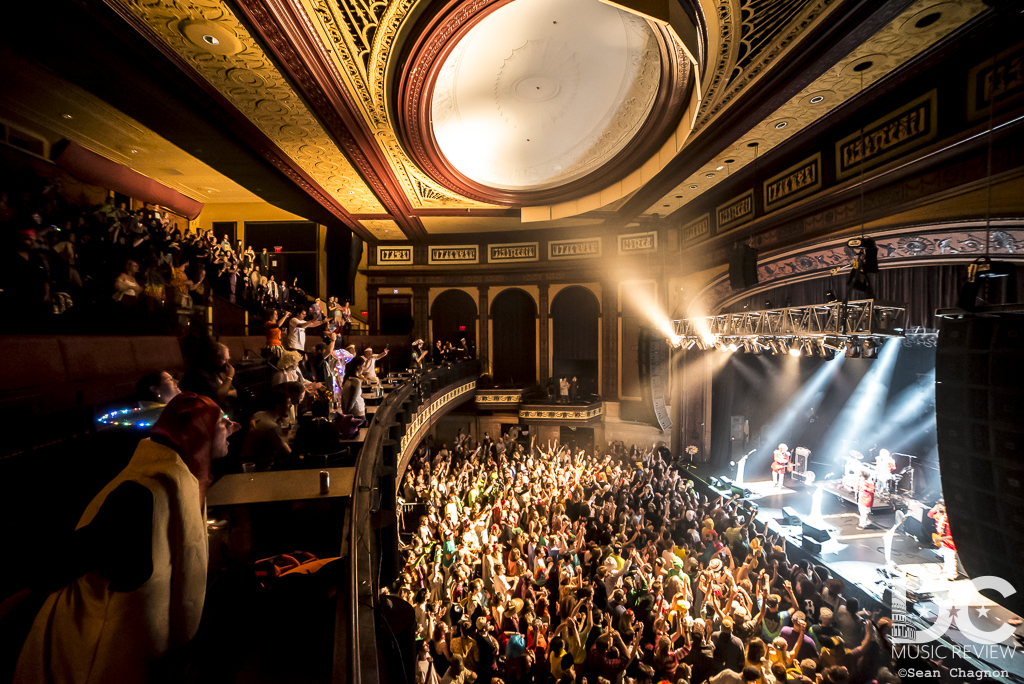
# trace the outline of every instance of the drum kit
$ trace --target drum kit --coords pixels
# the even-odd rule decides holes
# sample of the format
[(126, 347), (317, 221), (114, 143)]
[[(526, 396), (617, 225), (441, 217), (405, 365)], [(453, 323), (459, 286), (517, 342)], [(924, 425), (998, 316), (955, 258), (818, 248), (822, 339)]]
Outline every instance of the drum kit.
[(866, 460), (864, 454), (856, 450), (851, 450), (849, 456), (845, 460), (844, 474), (842, 480), (843, 487), (852, 492), (858, 492), (860, 478), (875, 480), (875, 496), (884, 499), (896, 496), (901, 482), (906, 478), (908, 482), (904, 485), (904, 489), (913, 489), (913, 473), (912, 466), (908, 465), (896, 473), (896, 464), (889, 451), (882, 449), (873, 462)]

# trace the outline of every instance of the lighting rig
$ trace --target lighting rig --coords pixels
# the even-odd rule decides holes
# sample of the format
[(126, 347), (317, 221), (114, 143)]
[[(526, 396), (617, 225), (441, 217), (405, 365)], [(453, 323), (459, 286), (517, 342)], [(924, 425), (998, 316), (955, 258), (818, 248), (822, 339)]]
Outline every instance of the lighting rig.
[(667, 341), (674, 348), (729, 351), (743, 351), (750, 354), (770, 353), (774, 355), (813, 356), (832, 358), (839, 352), (849, 357), (875, 358), (885, 338), (904, 337), (905, 305), (866, 299), (846, 303), (840, 302), (723, 314), (672, 321), (674, 333)]

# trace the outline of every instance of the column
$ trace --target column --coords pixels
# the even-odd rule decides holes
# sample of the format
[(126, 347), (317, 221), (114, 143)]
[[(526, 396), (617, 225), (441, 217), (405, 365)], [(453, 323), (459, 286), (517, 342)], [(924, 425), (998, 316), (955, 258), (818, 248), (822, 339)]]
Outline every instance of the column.
[(431, 342), (429, 338), (429, 287), (424, 285), (415, 285), (412, 287), (413, 293), (412, 311), (414, 320), (413, 323), (413, 336), (424, 340), (428, 349), (429, 349)]
[(602, 360), (602, 398), (606, 401), (618, 401), (618, 361), (619, 321), (617, 283), (610, 282), (602, 284)]
[(549, 360), (549, 287), (547, 283), (539, 284), (539, 305), (538, 309), (539, 323), (539, 346), (538, 353), (539, 383), (544, 388), (550, 375)]
[(488, 329), (489, 309), (488, 296), (489, 286), (478, 286), (478, 302), (479, 328), (477, 344), (477, 353), (481, 363), (481, 373), (488, 373), (491, 365), (489, 361), (489, 333)]
[(369, 329), (369, 335), (378, 335), (378, 287), (370, 285), (367, 291), (368, 302), (367, 309), (367, 322)]

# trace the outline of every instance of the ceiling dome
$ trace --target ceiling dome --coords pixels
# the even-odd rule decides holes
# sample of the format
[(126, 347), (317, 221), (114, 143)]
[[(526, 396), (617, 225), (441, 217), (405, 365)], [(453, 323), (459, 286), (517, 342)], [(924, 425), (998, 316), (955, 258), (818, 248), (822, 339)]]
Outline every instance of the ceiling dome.
[(558, 187), (587, 175), (608, 162), (630, 142), (649, 115), (658, 96), (661, 71), (659, 41), (646, 20), (596, 0), (517, 0), (489, 14), (456, 44), (441, 67), (431, 97), (432, 134), (440, 151), (451, 166), (469, 179), (486, 186), (511, 191), (529, 191)]

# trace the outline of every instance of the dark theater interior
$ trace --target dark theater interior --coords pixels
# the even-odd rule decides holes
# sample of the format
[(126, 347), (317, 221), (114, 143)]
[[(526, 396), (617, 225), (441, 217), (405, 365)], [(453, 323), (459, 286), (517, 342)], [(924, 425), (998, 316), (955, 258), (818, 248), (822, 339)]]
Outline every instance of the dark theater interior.
[(0, 475), (0, 683), (33, 684), (893, 684), (1024, 681), (1024, 110), (1024, 2), (1006, 0), (23, 0), (5, 5), (0, 34)]

